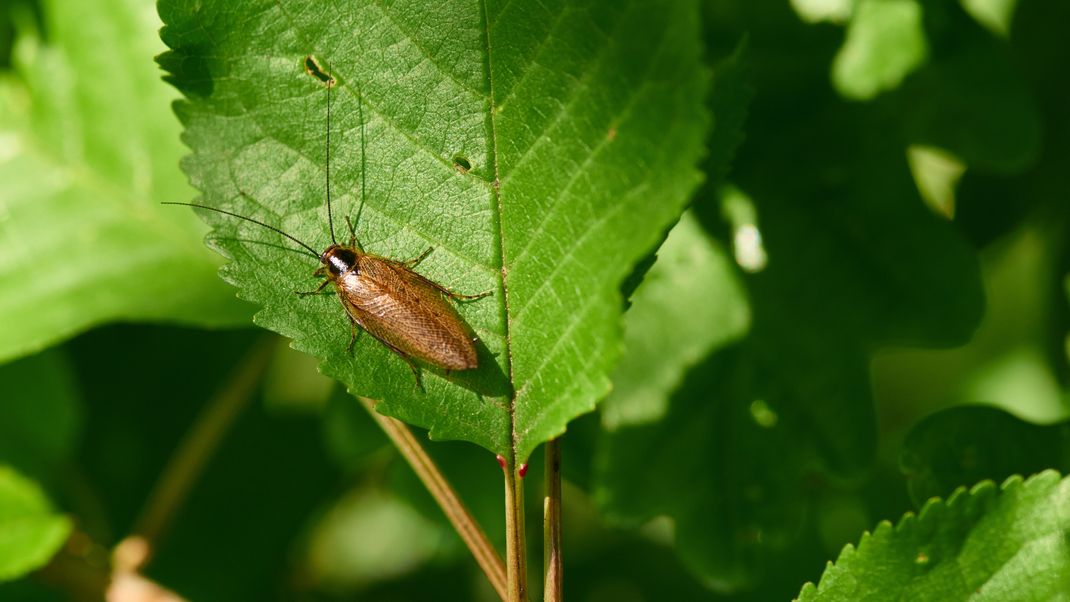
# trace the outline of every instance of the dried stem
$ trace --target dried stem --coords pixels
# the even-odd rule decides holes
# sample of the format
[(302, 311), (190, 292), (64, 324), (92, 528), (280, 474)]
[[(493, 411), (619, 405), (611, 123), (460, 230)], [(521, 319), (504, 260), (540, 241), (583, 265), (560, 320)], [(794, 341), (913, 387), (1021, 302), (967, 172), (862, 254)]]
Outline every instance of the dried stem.
[(560, 442), (557, 438), (545, 444), (545, 464), (544, 475), (545, 483), (544, 518), (544, 602), (560, 602), (563, 598), (563, 563), (561, 543), (561, 456)]
[(408, 427), (400, 421), (380, 414), (374, 410), (375, 400), (357, 397), (402, 454), (439, 505), (450, 522), (470, 550), (492, 586), (504, 602), (507, 598), (507, 579), (505, 566), (499, 555), (449, 483)]

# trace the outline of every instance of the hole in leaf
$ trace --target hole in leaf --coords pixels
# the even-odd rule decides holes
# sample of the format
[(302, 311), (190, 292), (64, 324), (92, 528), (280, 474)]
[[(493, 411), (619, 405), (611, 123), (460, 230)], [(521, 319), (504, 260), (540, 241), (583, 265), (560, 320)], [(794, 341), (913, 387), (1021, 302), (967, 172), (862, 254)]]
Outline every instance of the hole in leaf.
[(461, 155), (456, 155), (452, 158), (455, 168), (456, 168), (463, 173), (467, 173), (471, 168), (471, 164), (469, 160), (465, 157)]
[(309, 55), (304, 58), (304, 66), (306, 73), (322, 82), (329, 87), (334, 85), (335, 81), (332, 75), (323, 70), (314, 56)]

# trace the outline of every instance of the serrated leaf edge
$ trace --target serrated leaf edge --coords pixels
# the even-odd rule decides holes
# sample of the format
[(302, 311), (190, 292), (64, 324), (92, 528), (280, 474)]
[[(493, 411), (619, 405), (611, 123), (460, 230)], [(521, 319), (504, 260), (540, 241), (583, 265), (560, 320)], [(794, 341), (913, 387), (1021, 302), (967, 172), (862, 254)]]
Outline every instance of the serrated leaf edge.
[(831, 573), (844, 564), (848, 563), (866, 547), (874, 539), (891, 531), (893, 535), (901, 533), (921, 521), (926, 520), (932, 513), (955, 508), (966, 500), (971, 500), (983, 494), (990, 495), (1003, 494), (1017, 490), (1044, 485), (1054, 486), (1062, 480), (1063, 476), (1055, 469), (1048, 469), (1026, 478), (1020, 475), (1013, 475), (1004, 480), (998, 487), (993, 480), (984, 480), (969, 488), (962, 486), (954, 490), (947, 500), (937, 496), (930, 498), (918, 512), (906, 512), (894, 526), (889, 520), (881, 520), (873, 530), (863, 532), (857, 544), (849, 543), (845, 545), (836, 559), (828, 562), (817, 584), (809, 580), (804, 584), (795, 600), (801, 600), (806, 596), (818, 594)]

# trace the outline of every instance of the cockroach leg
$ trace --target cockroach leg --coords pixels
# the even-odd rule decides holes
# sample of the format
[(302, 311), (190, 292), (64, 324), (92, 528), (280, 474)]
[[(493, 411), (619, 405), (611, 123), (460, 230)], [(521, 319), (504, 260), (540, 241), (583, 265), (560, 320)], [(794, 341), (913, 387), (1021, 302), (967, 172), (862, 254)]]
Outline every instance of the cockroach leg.
[(431, 285), (452, 299), (462, 301), (480, 299), (492, 295), (494, 291), (486, 291), (473, 295), (469, 295), (458, 293), (438, 283), (428, 280), (426, 281), (431, 284)]
[(402, 356), (408, 364), (413, 373), (416, 382), (416, 386), (418, 390), (422, 393), (427, 393), (422, 383), (422, 379), (420, 371), (417, 365), (412, 360), (405, 356)]
[(350, 318), (351, 330), (351, 335), (349, 343), (347, 347), (347, 353), (352, 354), (353, 348), (362, 330), (358, 328), (356, 321)]
[(313, 291), (294, 291), (298, 296), (305, 297), (320, 294), (327, 285), (330, 284), (331, 280), (325, 280)]
[(483, 298), (492, 295), (494, 291), (484, 291), (484, 292), (472, 295), (466, 295), (457, 293), (444, 287), (440, 287), (443, 292), (453, 299), (458, 300), (474, 300)]
[[(409, 272), (414, 275), (426, 284), (436, 289), (445, 295), (455, 300), (473, 300), (483, 298), (492, 295), (494, 291), (486, 291), (472, 295), (467, 295), (456, 292), (414, 271)], [(407, 262), (400, 262), (403, 266), (408, 267)]]
[(422, 253), (417, 257), (413, 259), (408, 260), (400, 262), (408, 268), (411, 269), (413, 268), (423, 261), (429, 254), (433, 252), (434, 247), (429, 247)]
[(349, 244), (350, 247), (357, 247), (357, 239), (354, 225), (350, 216), (346, 215), (345, 219), (347, 224), (348, 230), (350, 235)]

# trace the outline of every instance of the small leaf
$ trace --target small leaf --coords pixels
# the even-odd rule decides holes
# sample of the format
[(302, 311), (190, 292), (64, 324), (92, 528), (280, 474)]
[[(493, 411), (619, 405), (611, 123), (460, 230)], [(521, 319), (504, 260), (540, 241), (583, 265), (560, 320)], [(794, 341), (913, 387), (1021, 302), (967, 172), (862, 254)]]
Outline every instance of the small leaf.
[(801, 602), (820, 600), (849, 601), (870, 599), (939, 600), (991, 599), (1050, 600), (1064, 598), (1070, 578), (1070, 550), (1066, 534), (1070, 528), (1070, 478), (1061, 479), (1058, 473), (1049, 470), (1025, 481), (1013, 476), (1000, 487), (986, 481), (968, 490), (960, 489), (946, 501), (934, 499), (915, 516), (909, 513), (895, 526), (882, 522), (871, 534), (864, 534), (857, 548), (848, 544), (834, 565), (827, 567), (818, 585), (806, 584), (798, 597)]
[(368, 335), (347, 354), (350, 326), (335, 297), (298, 298), (292, 291), (315, 288), (314, 261), (271, 246), (281, 241), (266, 230), (206, 211), (202, 217), (215, 227), (214, 245), (233, 260), (223, 272), (244, 297), (264, 307), (255, 321), (294, 339), (294, 346), (321, 359), (322, 372), (345, 383), (352, 392), (380, 400), (377, 410), (429, 429), (434, 438), (464, 439), (522, 462), (537, 444), (561, 433), (570, 419), (591, 409), (607, 392), (619, 342), (620, 284), (679, 214), (699, 179), (696, 168), (708, 119), (702, 107), (707, 81), (700, 66), (697, 2), (485, 2), (397, 3), (187, 2), (161, 0), (162, 38), (173, 49), (159, 59), (187, 100), (177, 106), (193, 151), (183, 164), (206, 204), (267, 221), (320, 250), (331, 241), (323, 192), (325, 177), (325, 91), (321, 81), (304, 73), (304, 58), (311, 54), (334, 77), (330, 174), (336, 227), (364, 201), (358, 232), (368, 252), (401, 260), (435, 249), (417, 269), (429, 278), (463, 294), (490, 291), (493, 296), (457, 305), (460, 314), (480, 338), (480, 370), (453, 374), (424, 369), (422, 393), (404, 361)]
[(882, 92), (896, 88), (902, 80), (926, 60), (928, 53), (928, 46), (923, 25), (923, 13), (921, 5), (915, 0), (858, 0), (847, 27), (846, 39), (833, 64), (832, 71), (833, 81), (840, 93), (848, 98), (860, 100), (870, 99)]
[(50, 502), (36, 484), (22, 476), (7, 466), (0, 465), (0, 581), (15, 579), (46, 564), (65, 542), (73, 526), (69, 519), (52, 511)]
[(98, 324), (114, 320), (160, 320), (209, 325), (231, 325), (246, 320), (249, 312), (215, 277), (219, 262), (198, 243), (205, 228), (188, 215), (159, 206), (160, 201), (187, 199), (190, 190), (176, 164), (181, 154), (178, 124), (169, 110), (171, 93), (147, 59), (159, 44), (153, 39), (154, 20), (141, 3), (119, 0), (92, 3), (42, 2), (47, 41), (36, 32), (30, 10), (12, 9), (17, 32), (13, 54), (13, 71), (0, 76), (0, 325), (0, 362), (35, 351)]
[(1011, 25), (1018, 0), (959, 0), (962, 7), (979, 23), (989, 29), (992, 33), (1005, 38), (1010, 37)]

